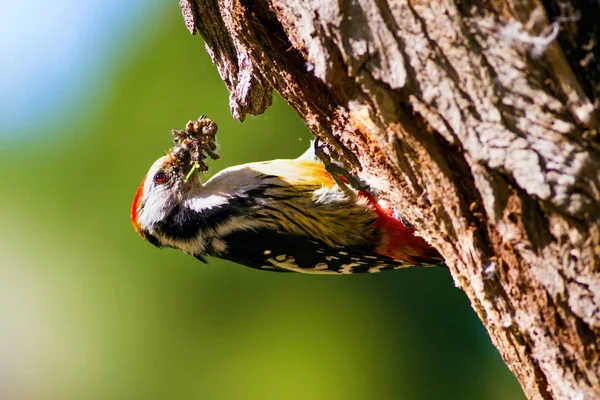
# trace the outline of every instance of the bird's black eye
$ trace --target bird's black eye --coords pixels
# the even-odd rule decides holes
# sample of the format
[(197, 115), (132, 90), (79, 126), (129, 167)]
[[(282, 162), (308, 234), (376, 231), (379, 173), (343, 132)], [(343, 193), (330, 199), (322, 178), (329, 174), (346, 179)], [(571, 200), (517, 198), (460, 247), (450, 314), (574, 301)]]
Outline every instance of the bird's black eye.
[(166, 173), (162, 171), (160, 171), (155, 174), (153, 179), (154, 181), (154, 183), (159, 184), (165, 183), (167, 181), (168, 177)]

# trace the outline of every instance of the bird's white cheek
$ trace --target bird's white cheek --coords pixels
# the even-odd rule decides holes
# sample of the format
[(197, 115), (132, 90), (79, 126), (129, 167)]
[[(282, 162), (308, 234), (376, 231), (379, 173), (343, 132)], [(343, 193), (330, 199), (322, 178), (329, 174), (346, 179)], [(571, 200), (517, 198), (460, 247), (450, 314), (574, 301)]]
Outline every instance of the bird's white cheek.
[(140, 224), (144, 229), (151, 230), (155, 224), (165, 219), (174, 206), (170, 200), (170, 196), (164, 196), (156, 195), (147, 197), (138, 219)]

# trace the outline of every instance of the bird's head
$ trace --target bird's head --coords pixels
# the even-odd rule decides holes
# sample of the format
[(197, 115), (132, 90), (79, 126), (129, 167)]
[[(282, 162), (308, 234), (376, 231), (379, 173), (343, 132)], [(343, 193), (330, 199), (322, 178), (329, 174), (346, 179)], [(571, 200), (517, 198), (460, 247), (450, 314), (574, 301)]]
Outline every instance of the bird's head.
[(177, 206), (181, 205), (192, 188), (201, 186), (198, 174), (193, 174), (186, 180), (190, 168), (178, 157), (170, 152), (168, 154), (158, 159), (151, 167), (137, 191), (132, 205), (131, 214), (132, 223), (137, 233), (144, 239), (149, 239), (148, 235), (152, 233), (156, 224), (165, 219)]

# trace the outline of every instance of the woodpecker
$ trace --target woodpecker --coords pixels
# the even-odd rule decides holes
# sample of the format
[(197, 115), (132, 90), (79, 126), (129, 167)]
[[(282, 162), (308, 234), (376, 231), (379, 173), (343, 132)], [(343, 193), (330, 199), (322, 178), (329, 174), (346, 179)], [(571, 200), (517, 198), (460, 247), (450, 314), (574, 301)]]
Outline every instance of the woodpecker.
[(419, 265), (441, 265), (443, 261), (438, 252), (394, 215), (394, 210), (367, 190), (357, 190), (344, 185), (338, 177), (333, 177), (310, 150), (297, 159), (282, 159), (244, 164), (224, 169), (203, 184), (198, 173), (191, 176), (182, 168), (176, 152), (170, 152), (156, 161), (151, 167), (135, 195), (131, 211), (133, 226), (140, 236), (155, 246), (176, 248), (206, 263), (206, 256), (217, 257), (260, 270), (317, 274), (348, 274), (362, 272), (374, 272)]

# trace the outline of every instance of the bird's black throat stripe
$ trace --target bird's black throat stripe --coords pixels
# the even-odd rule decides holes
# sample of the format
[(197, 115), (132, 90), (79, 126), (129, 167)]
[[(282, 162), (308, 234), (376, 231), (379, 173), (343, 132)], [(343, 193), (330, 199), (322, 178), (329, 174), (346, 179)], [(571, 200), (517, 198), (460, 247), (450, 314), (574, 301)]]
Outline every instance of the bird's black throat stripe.
[(167, 217), (157, 224), (157, 230), (166, 236), (183, 240), (195, 237), (200, 231), (216, 227), (220, 224), (236, 216), (244, 215), (253, 207), (257, 206), (257, 200), (264, 193), (264, 189), (256, 189), (247, 192), (242, 196), (233, 197), (227, 200), (227, 203), (221, 206), (211, 207), (198, 211), (179, 205), (176, 206)]

